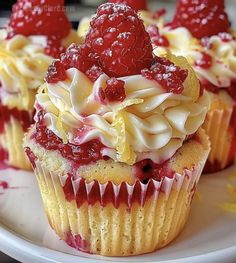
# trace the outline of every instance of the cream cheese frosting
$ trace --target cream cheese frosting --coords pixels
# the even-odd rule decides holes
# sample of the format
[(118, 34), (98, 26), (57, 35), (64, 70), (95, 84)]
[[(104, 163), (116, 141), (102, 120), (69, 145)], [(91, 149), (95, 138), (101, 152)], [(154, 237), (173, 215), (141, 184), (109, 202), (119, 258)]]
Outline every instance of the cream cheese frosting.
[[(8, 40), (4, 40), (0, 41), (0, 81), (1, 85), (0, 94), (1, 103), (11, 108), (17, 107), (20, 110), (26, 110), (33, 109), (35, 94), (40, 85), (43, 84), (46, 73), (48, 68), (51, 63), (53, 58), (43, 53), (47, 40), (45, 36), (34, 36), (26, 37), (22, 35), (17, 35)], [(69, 34), (62, 42), (66, 47), (73, 42), (79, 42), (78, 37), (72, 29)], [(3, 30), (1, 35), (4, 35)]]
[[(220, 88), (225, 88), (230, 87), (232, 80), (236, 80), (236, 41), (233, 39), (229, 41), (224, 41), (218, 36), (213, 36), (208, 39), (209, 44), (212, 48), (205, 48), (201, 45), (200, 41), (194, 38), (189, 30), (183, 27), (172, 29), (169, 27), (160, 27), (160, 34), (166, 37), (170, 43), (169, 47), (155, 47), (153, 52), (157, 55), (163, 54), (169, 51), (176, 55), (180, 55), (186, 57), (189, 63), (193, 66), (196, 73), (198, 77), (202, 82), (206, 81)], [(201, 60), (203, 56), (203, 51), (212, 58), (212, 65), (208, 68), (204, 68), (196, 65), (196, 62)]]
[[(148, 80), (141, 75), (134, 75), (117, 79), (124, 81), (125, 85), (126, 98), (123, 102), (113, 103), (109, 102), (105, 103), (100, 101), (99, 94), (99, 89), (105, 89), (108, 76), (104, 74), (99, 77), (94, 83), (90, 81), (86, 75), (75, 68), (67, 69), (67, 80), (52, 84), (45, 83), (37, 96), (37, 101), (36, 106), (37, 110), (44, 109), (47, 128), (51, 130), (58, 136), (63, 139), (64, 143), (70, 142), (76, 144), (82, 144), (98, 137), (105, 146), (103, 151), (103, 155), (107, 155), (116, 161), (132, 164), (140, 160), (148, 158), (152, 159), (155, 163), (160, 163), (172, 157), (175, 152), (182, 146), (187, 136), (196, 132), (203, 123), (209, 106), (209, 99), (206, 93), (202, 96), (195, 99), (190, 95), (186, 94), (180, 94), (168, 93), (155, 81)], [(185, 81), (184, 86), (189, 85), (189, 81)]]

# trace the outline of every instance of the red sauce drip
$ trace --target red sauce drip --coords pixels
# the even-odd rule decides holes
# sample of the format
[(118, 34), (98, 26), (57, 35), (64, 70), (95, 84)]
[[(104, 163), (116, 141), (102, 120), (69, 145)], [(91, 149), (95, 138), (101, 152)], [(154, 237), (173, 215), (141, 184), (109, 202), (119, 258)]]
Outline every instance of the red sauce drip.
[(212, 57), (208, 54), (204, 52), (202, 52), (202, 56), (201, 59), (197, 60), (195, 63), (196, 66), (206, 69), (209, 69), (212, 65)]
[[(8, 153), (5, 149), (1, 148), (0, 149), (0, 161), (4, 161), (8, 160)], [(4, 167), (6, 166), (4, 165), (2, 166)], [(1, 170), (2, 167), (0, 169)]]
[(34, 154), (29, 147), (26, 147), (25, 149), (25, 153), (26, 153), (28, 157), (30, 162), (31, 162), (32, 167), (35, 169), (36, 167), (36, 162), (37, 158)]
[(70, 246), (80, 251), (87, 252), (85, 253), (90, 253), (90, 246), (88, 241), (82, 238), (79, 234), (75, 235), (74, 235), (70, 232), (68, 232), (66, 238), (65, 242)]
[(144, 183), (146, 183), (150, 180), (148, 179), (153, 179), (157, 181), (161, 181), (162, 178), (166, 176), (170, 178), (172, 178), (174, 174), (174, 172), (169, 168), (168, 163), (169, 162), (165, 162), (161, 164), (157, 164), (152, 161), (153, 160), (147, 159), (139, 162), (134, 165), (134, 172), (137, 179)]
[[(220, 88), (209, 82), (205, 82), (201, 83), (201, 84), (203, 88), (213, 93), (218, 94), (222, 89), (223, 88)], [(226, 91), (233, 100), (236, 101), (236, 82), (234, 79), (231, 83), (231, 86), (223, 89), (224, 91)]]
[(22, 126), (24, 131), (27, 131), (30, 126), (33, 122), (33, 114), (31, 114), (27, 111), (22, 110), (18, 110), (17, 108), (10, 109), (6, 106), (0, 104), (0, 133), (3, 133), (4, 131), (4, 125), (10, 121), (11, 116), (20, 122)]
[(75, 196), (73, 188), (71, 178), (72, 180), (72, 175), (70, 174), (68, 174), (68, 176), (66, 180), (64, 187), (63, 185), (63, 189), (65, 196), (66, 200), (69, 202), (73, 201), (75, 198)]
[(4, 189), (4, 190), (9, 188), (9, 186), (7, 182), (5, 181), (0, 181), (0, 187)]
[(68, 160), (73, 162), (73, 164), (77, 167), (88, 164), (92, 162), (96, 162), (96, 161), (104, 158), (101, 154), (101, 151), (104, 146), (98, 139), (95, 139), (80, 145), (76, 145), (71, 143), (64, 144), (61, 138), (57, 136), (45, 126), (42, 113), (38, 114), (39, 121), (36, 125), (36, 132), (32, 135), (32, 139), (33, 139), (44, 148), (48, 150), (59, 151), (62, 156)]

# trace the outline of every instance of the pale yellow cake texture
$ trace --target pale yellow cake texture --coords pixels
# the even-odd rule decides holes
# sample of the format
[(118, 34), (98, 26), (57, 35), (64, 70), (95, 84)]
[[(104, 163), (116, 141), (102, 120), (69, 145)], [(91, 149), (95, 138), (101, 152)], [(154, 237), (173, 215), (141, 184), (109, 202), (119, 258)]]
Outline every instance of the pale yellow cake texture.
[[(89, 245), (89, 251), (94, 254), (98, 254), (106, 256), (125, 256), (142, 254), (151, 252), (165, 246), (178, 236), (187, 221), (195, 186), (198, 181), (210, 150), (208, 138), (201, 128), (197, 134), (197, 140), (191, 140), (185, 144), (176, 154), (172, 160), (171, 165), (180, 175), (180, 177), (184, 176), (186, 169), (192, 170), (189, 176), (185, 176), (182, 183), (179, 187), (172, 186), (170, 193), (161, 192), (153, 194), (142, 206), (137, 203), (132, 203), (130, 209), (123, 203), (117, 208), (111, 203), (104, 207), (97, 201), (94, 206), (90, 205), (86, 202), (78, 208), (75, 201), (68, 202), (63, 191), (62, 180), (70, 170), (70, 166), (68, 162), (60, 156), (57, 152), (47, 151), (30, 139), (30, 135), (34, 130), (33, 128), (25, 139), (24, 145), (30, 147), (37, 158), (35, 172), (39, 185), (46, 213), (51, 226), (62, 240), (66, 240), (67, 234), (71, 232), (74, 236), (79, 234)], [(111, 161), (106, 164), (103, 161), (98, 164), (89, 165), (87, 170), (84, 168), (80, 170), (80, 176), (85, 178), (88, 183), (96, 179), (102, 184), (107, 181), (111, 180), (117, 184), (124, 180), (132, 185), (134, 180), (131, 170), (128, 166)]]
[(233, 135), (230, 129), (231, 118), (233, 117), (234, 105), (233, 99), (228, 94), (226, 91), (221, 91), (217, 94), (209, 92), (211, 99), (211, 107), (206, 117), (203, 127), (208, 135), (211, 142), (211, 151), (208, 158), (208, 161), (213, 164), (216, 162), (219, 164), (221, 169), (224, 169), (228, 164), (228, 159), (230, 151), (233, 141)]
[(5, 123), (4, 124), (4, 133), (0, 133), (0, 144), (3, 149), (8, 153), (8, 159), (6, 162), (7, 164), (18, 168), (27, 170), (31, 170), (31, 166), (23, 148), (22, 141), (22, 139), (24, 135), (24, 131), (20, 122), (12, 116), (11, 116), (9, 122)]

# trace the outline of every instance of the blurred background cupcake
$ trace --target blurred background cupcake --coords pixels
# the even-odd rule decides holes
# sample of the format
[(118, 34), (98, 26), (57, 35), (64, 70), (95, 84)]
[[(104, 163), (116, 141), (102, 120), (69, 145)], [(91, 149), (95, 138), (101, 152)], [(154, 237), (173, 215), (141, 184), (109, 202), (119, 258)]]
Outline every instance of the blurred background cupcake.
[[(24, 145), (38, 181), (47, 216), (52, 227), (62, 240), (74, 248), (89, 253), (111, 256), (124, 256), (148, 253), (167, 245), (178, 235), (186, 223), (196, 187), (210, 150), (208, 138), (201, 126), (204, 122), (209, 105), (209, 99), (207, 93), (201, 90), (198, 79), (185, 58), (171, 55), (164, 57), (153, 57), (151, 41), (142, 22), (130, 7), (106, 4), (99, 7), (97, 14), (91, 23), (91, 28), (83, 45), (70, 47), (60, 60), (54, 61), (49, 68), (46, 80), (37, 96), (36, 109), (36, 123), (26, 136)], [(109, 32), (109, 39), (103, 41)]]
[(222, 170), (231, 165), (235, 162), (236, 154), (236, 146), (235, 142), (236, 136), (236, 114), (235, 116), (236, 104), (236, 42), (225, 9), (224, 1), (205, 1), (203, 4), (202, 1), (180, 1), (177, 2), (177, 6), (173, 22), (164, 24), (162, 19), (157, 20), (155, 25), (149, 25), (147, 29), (152, 39), (155, 53), (160, 55), (170, 51), (177, 55), (181, 55), (187, 58), (190, 64), (193, 66), (196, 73), (201, 82), (201, 86), (209, 92), (211, 99), (211, 106), (205, 122), (203, 126), (210, 138), (212, 148), (205, 168), (205, 172), (216, 172)]
[(40, 4), (30, 1), (18, 1), (13, 7), (11, 16), (6, 28), (1, 31), (0, 50), (0, 147), (0, 158), (9, 165), (19, 168), (26, 169), (30, 169), (30, 165), (25, 156), (22, 145), (22, 141), (23, 135), (33, 122), (35, 96), (37, 92), (38, 87), (43, 83), (46, 72), (53, 58), (57, 58), (60, 54), (66, 50), (66, 47), (73, 42), (79, 43), (79, 39), (75, 31), (73, 31), (70, 23), (65, 15), (63, 3), (57, 4), (50, 4), (50, 0)]

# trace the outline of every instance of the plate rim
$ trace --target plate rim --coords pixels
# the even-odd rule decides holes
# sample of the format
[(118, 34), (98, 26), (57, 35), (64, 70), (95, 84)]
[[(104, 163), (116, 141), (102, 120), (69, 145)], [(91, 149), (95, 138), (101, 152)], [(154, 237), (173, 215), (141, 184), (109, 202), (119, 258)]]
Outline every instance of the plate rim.
[[(63, 261), (63, 257), (67, 256), (70, 260), (74, 259), (72, 263), (76, 262), (80, 262), (97, 263), (102, 261), (115, 263), (122, 262), (130, 262), (126, 256), (123, 261), (113, 261), (114, 257), (109, 259), (104, 257), (94, 255), (98, 258), (88, 258), (84, 252), (85, 257), (78, 255), (73, 255), (62, 252), (45, 247), (31, 241), (25, 237), (18, 234), (4, 225), (5, 224), (0, 223), (0, 241), (1, 251), (6, 254), (22, 262), (27, 263), (32, 263), (32, 258), (35, 263), (65, 263), (69, 261)], [(161, 263), (181, 263), (186, 263), (188, 262), (195, 263), (203, 262), (202, 259), (205, 262), (211, 263), (224, 262), (224, 263), (231, 262), (233, 263), (236, 258), (236, 243), (235, 245), (225, 248), (189, 257), (185, 257), (176, 259), (156, 261), (138, 261), (136, 262), (152, 263), (150, 262)], [(119, 257), (116, 259), (120, 259)]]

